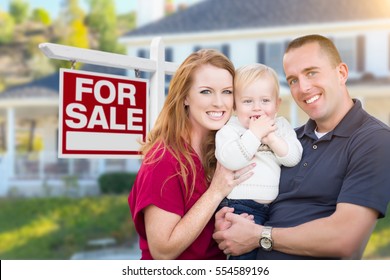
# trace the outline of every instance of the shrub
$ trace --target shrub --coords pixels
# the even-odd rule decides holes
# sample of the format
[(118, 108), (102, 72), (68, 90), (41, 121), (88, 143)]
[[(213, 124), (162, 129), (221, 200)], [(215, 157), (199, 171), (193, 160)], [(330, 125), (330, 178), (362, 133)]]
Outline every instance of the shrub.
[(101, 175), (98, 180), (99, 185), (101, 193), (105, 193), (118, 194), (127, 193), (130, 191), (135, 179), (136, 175), (136, 173), (123, 172), (113, 172), (109, 173), (106, 173)]

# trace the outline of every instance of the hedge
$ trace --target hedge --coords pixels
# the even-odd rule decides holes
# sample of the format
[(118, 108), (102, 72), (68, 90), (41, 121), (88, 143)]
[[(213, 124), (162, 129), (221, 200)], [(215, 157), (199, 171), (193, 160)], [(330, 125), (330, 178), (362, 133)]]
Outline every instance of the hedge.
[(137, 174), (136, 173), (122, 172), (112, 172), (110, 173), (106, 173), (101, 175), (98, 180), (99, 185), (101, 193), (108, 194), (118, 194), (129, 193), (134, 182), (135, 178)]

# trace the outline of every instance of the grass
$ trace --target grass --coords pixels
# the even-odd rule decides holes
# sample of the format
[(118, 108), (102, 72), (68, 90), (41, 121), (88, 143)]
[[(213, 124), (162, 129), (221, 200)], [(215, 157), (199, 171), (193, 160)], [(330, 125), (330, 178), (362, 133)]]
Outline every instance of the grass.
[(385, 218), (379, 220), (373, 233), (371, 236), (364, 253), (363, 256), (364, 259), (390, 259), (390, 209), (389, 207)]
[[(87, 242), (92, 239), (111, 237), (115, 238), (119, 244), (129, 245), (135, 234), (127, 203), (127, 195), (105, 195), (98, 197), (74, 198), (44, 198), (22, 199), (0, 199), (0, 259), (36, 259), (40, 260), (53, 259), (69, 259), (73, 253), (88, 249)], [(364, 253), (363, 259), (390, 259), (390, 208), (386, 218), (379, 220)]]
[(127, 195), (107, 195), (98, 197), (74, 198), (47, 198), (19, 199), (0, 199), (0, 259), (69, 259), (73, 253), (87, 249), (87, 241), (93, 239), (111, 237), (115, 238), (119, 244), (125, 244), (131, 242), (135, 234), (127, 202)]

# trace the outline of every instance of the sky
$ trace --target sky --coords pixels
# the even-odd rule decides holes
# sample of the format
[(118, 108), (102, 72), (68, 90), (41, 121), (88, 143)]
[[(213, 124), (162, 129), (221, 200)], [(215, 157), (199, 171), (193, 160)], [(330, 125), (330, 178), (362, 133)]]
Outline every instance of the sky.
[[(57, 17), (59, 12), (60, 4), (63, 0), (29, 0), (29, 6), (31, 10), (38, 7), (42, 7), (48, 11), (53, 19)], [(127, 13), (136, 9), (137, 0), (115, 0), (116, 9), (118, 14)], [(0, 10), (8, 11), (9, 4), (12, 0), (0, 0)], [(192, 4), (200, 0), (174, 0), (176, 4), (183, 3)], [(82, 8), (86, 10), (88, 6), (86, 5), (87, 1), (83, 0), (79, 0), (79, 3)], [(148, 0), (143, 0), (146, 1)]]

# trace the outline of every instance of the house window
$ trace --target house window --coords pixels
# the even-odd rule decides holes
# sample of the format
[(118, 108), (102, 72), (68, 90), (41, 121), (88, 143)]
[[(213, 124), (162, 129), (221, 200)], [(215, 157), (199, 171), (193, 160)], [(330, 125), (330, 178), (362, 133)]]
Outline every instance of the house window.
[(221, 51), (225, 56), (229, 58), (230, 56), (230, 46), (228, 44), (224, 44), (223, 46), (222, 44)]
[[(165, 48), (165, 61), (172, 62), (173, 62), (173, 50), (174, 49), (166, 47), (168, 48)], [(165, 95), (167, 95), (168, 91), (168, 89), (170, 82), (172, 78), (172, 75), (169, 75), (165, 74)]]
[(171, 48), (167, 48), (169, 47), (165, 48), (165, 60), (169, 62), (173, 62), (173, 49)]
[(224, 44), (220, 46), (198, 46), (200, 45), (195, 46), (193, 50), (195, 52), (201, 49), (213, 49), (219, 51), (225, 55), (225, 56), (229, 58), (230, 56), (230, 46), (228, 44)]
[[(147, 58), (149, 54), (147, 50), (145, 49), (141, 49), (137, 50), (137, 56), (141, 58)], [(150, 74), (150, 73), (142, 71), (140, 71), (140, 78), (147, 79), (149, 78)]]
[(272, 68), (276, 71), (279, 76), (284, 76), (283, 66), (282, 64), (282, 60), (284, 53), (284, 43), (280, 42), (271, 42), (273, 43), (268, 43), (265, 45), (265, 49), (264, 64)]
[[(348, 37), (346, 38), (336, 38), (334, 39), (334, 43), (339, 52), (340, 55), (343, 62), (347, 64), (350, 72), (353, 73), (357, 73), (361, 71), (362, 71), (363, 67), (364, 67), (361, 61), (359, 66), (358, 59), (358, 49), (359, 51), (358, 44), (358, 37)], [(361, 55), (360, 54), (360, 59), (364, 59), (365, 58)], [(364, 50), (360, 50), (361, 53)], [(362, 44), (360, 47), (363, 48)]]

